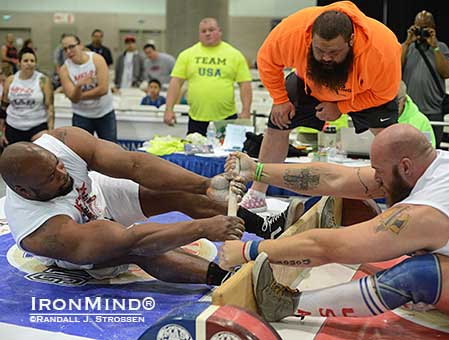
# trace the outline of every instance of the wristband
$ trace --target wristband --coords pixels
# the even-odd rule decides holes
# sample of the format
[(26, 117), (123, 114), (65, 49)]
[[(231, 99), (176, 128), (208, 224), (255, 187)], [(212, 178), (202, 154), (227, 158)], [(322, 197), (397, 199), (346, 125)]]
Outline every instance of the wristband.
[(242, 254), (245, 261), (248, 262), (252, 260), (255, 260), (259, 254), (258, 248), (261, 241), (257, 241), (252, 240), (254, 241), (248, 241), (244, 243), (242, 250)]
[(438, 46), (434, 48), (433, 49), (434, 52), (438, 52), (440, 50)]
[(257, 241), (250, 241), (252, 242), (249, 248), (249, 252), (250, 258), (251, 260), (255, 260), (259, 254), (258, 248), (261, 241), (259, 240)]
[(260, 181), (262, 176), (264, 164), (262, 163), (257, 163), (254, 179), (256, 181)]
[(244, 262), (249, 262), (251, 260), (249, 251), (252, 241), (248, 241), (243, 244), (242, 253), (243, 259), (246, 261)]

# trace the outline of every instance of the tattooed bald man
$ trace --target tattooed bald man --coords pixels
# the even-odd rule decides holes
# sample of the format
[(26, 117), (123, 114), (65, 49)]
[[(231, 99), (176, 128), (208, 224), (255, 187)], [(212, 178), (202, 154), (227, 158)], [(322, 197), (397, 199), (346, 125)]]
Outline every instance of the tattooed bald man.
[[(309, 195), (328, 195), (360, 199), (386, 197), (387, 209), (373, 219), (340, 229), (314, 229), (286, 238), (245, 244), (240, 241), (227, 241), (220, 251), (220, 266), (228, 268), (256, 258), (253, 274), (254, 289), (260, 312), (267, 320), (274, 321), (292, 315), (323, 316), (322, 311), (327, 311), (325, 316), (339, 316), (362, 317), (376, 315), (411, 302), (433, 305), (443, 312), (449, 312), (449, 201), (447, 197), (449, 190), (449, 152), (434, 149), (422, 133), (409, 124), (394, 124), (376, 135), (371, 148), (371, 166), (357, 168), (327, 163), (291, 164), (257, 164), (241, 153), (230, 155), (225, 168), (231, 169), (237, 157), (241, 160), (241, 175), (250, 180), (255, 179), (267, 184), (274, 185)], [(414, 254), (393, 267), (362, 279), (327, 288), (300, 292), (283, 286), (275, 281), (269, 263), (294, 263), (299, 266), (312, 267), (328, 263), (359, 264), (388, 260), (410, 254)], [(243, 246), (252, 250), (242, 254)]]

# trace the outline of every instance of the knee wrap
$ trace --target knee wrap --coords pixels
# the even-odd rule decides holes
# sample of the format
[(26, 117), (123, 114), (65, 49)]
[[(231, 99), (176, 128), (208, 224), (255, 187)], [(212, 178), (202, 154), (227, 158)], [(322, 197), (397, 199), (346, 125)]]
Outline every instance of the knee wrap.
[(437, 257), (432, 254), (428, 254), (410, 258), (400, 263), (393, 267), (375, 274), (374, 278), (376, 290), (379, 297), (383, 304), (389, 309), (393, 309), (403, 305), (411, 300), (415, 303), (422, 302), (429, 304), (435, 304), (439, 299), (441, 291), (441, 274), (440, 265)]

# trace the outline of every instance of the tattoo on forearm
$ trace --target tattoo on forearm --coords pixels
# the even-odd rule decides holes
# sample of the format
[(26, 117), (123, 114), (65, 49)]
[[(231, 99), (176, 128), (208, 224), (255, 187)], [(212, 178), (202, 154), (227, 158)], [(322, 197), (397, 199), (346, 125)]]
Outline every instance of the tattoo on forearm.
[(361, 168), (359, 166), (356, 170), (358, 178), (360, 183), (363, 187), (365, 191), (365, 193), (369, 198), (373, 198), (369, 190), (368, 186), (366, 185), (362, 179), (360, 172), (361, 172)]
[(407, 211), (410, 207), (399, 207), (397, 208), (391, 208), (391, 212), (387, 213), (385, 220), (384, 220), (381, 215), (380, 220), (380, 224), (375, 227), (375, 231), (376, 233), (384, 231), (390, 231), (396, 234), (398, 234), (405, 229), (408, 223), (410, 216)]
[(302, 169), (287, 169), (284, 173), (283, 178), (284, 184), (292, 188), (302, 190), (309, 190), (315, 188), (319, 185), (320, 179), (320, 175), (312, 173), (312, 168), (304, 168)]
[(291, 266), (304, 266), (311, 265), (312, 262), (311, 259), (306, 258), (304, 259), (293, 259), (287, 260), (289, 259), (273, 262), (271, 263), (277, 264)]

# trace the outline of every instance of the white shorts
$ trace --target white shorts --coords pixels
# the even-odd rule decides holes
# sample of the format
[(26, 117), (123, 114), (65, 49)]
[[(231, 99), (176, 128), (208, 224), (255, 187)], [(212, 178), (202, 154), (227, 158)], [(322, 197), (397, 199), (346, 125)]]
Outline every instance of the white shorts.
[(131, 180), (112, 178), (96, 172), (90, 172), (89, 176), (92, 180), (93, 190), (97, 195), (97, 199), (105, 205), (105, 217), (109, 218), (127, 227), (133, 224), (148, 219), (143, 213), (140, 205), (139, 196), (139, 185)]
[(32, 256), (46, 266), (57, 266), (64, 269), (73, 270), (83, 270), (85, 271), (94, 278), (98, 280), (107, 279), (116, 277), (121, 274), (127, 272), (129, 265), (125, 264), (112, 267), (101, 268), (97, 269), (93, 269), (94, 265), (90, 264), (86, 265), (82, 265), (74, 264), (70, 262), (61, 260), (57, 260), (45, 257), (37, 256)]

